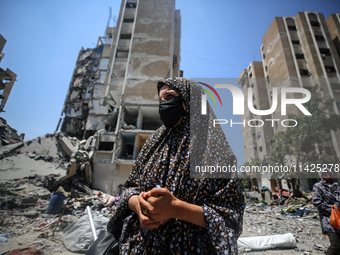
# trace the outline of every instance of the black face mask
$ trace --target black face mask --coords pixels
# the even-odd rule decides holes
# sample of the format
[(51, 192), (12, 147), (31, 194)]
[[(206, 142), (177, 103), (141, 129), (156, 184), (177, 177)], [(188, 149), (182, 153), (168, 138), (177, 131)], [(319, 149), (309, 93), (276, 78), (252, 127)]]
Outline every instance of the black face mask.
[(178, 96), (174, 96), (171, 99), (167, 100), (161, 100), (159, 106), (159, 111), (160, 117), (162, 121), (166, 127), (170, 128), (176, 125), (182, 117), (186, 115), (186, 111), (184, 110), (183, 103), (182, 99)]

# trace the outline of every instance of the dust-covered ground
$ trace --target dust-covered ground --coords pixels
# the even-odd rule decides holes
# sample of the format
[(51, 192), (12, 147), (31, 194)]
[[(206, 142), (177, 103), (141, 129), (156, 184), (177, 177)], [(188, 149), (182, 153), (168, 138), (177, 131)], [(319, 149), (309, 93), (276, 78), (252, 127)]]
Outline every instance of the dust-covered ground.
[[(32, 177), (28, 178), (2, 181), (0, 187), (2, 194), (1, 200), (0, 223), (0, 234), (5, 233), (9, 233), (8, 242), (0, 244), (0, 254), (14, 249), (26, 247), (34, 247), (44, 252), (44, 254), (76, 254), (69, 251), (63, 245), (63, 229), (72, 223), (77, 222), (79, 218), (86, 214), (85, 209), (87, 205), (90, 205), (96, 213), (108, 218), (112, 215), (110, 208), (104, 207), (105, 195), (97, 191), (94, 191), (97, 195), (92, 196), (83, 192), (78, 192), (79, 198), (70, 200), (63, 215), (59, 221), (59, 214), (55, 215), (45, 213), (50, 197), (49, 191), (42, 184), (45, 178), (40, 176)], [(296, 241), (296, 247), (287, 249), (280, 248), (253, 250), (246, 248), (239, 248), (239, 254), (324, 254), (324, 252), (329, 245), (328, 237), (322, 235), (317, 212), (311, 204), (304, 205), (270, 206), (266, 206), (261, 203), (256, 204), (248, 203), (245, 212), (243, 222), (243, 232), (241, 237), (255, 237), (291, 233), (294, 237)], [(303, 208), (304, 215), (294, 216), (299, 208)], [(48, 224), (55, 221), (52, 225)], [(59, 222), (57, 227), (56, 222)]]
[[(31, 141), (22, 143), (18, 147), (11, 145), (0, 147), (0, 190), (1, 194), (0, 205), (0, 234), (9, 233), (7, 243), (0, 243), (0, 255), (19, 248), (33, 247), (48, 255), (53, 254), (80, 254), (71, 252), (65, 248), (63, 240), (65, 229), (73, 223), (75, 223), (86, 214), (85, 210), (88, 205), (98, 215), (102, 215), (108, 219), (112, 214), (111, 207), (104, 206), (109, 194), (86, 189), (73, 180), (62, 184), (65, 197), (63, 214), (45, 214), (54, 191), (47, 188), (67, 174), (67, 170), (70, 165), (70, 156), (66, 154), (58, 143), (58, 135), (47, 135)], [(248, 200), (243, 221), (243, 232), (240, 238), (276, 235), (291, 233), (297, 245), (293, 248), (281, 248), (252, 250), (248, 248), (239, 248), (240, 254), (324, 254), (329, 244), (328, 237), (322, 235), (318, 214), (314, 206), (307, 201), (294, 200), (288, 205), (267, 206), (262, 203), (252, 203)]]

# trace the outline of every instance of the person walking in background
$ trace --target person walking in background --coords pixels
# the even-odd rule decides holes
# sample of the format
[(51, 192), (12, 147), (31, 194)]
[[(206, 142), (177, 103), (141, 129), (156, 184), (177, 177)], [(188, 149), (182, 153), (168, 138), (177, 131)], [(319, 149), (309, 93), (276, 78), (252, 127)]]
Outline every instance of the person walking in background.
[(339, 200), (340, 188), (338, 184), (334, 179), (333, 173), (327, 167), (320, 172), (320, 178), (322, 179), (313, 186), (313, 197), (312, 199), (313, 203), (317, 208), (319, 213), (322, 232), (328, 236), (330, 241), (330, 245), (327, 250), (326, 255), (340, 255), (340, 230), (335, 229), (330, 223), (331, 207), (333, 205), (340, 206)]

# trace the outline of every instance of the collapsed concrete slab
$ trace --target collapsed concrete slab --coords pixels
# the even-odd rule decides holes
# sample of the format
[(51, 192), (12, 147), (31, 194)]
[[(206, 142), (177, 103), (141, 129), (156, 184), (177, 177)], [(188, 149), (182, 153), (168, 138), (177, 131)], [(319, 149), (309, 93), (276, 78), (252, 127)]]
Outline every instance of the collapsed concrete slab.
[(6, 146), (12, 144), (23, 142), (24, 136), (24, 134), (18, 135), (17, 131), (13, 128), (8, 125), (6, 120), (2, 118), (0, 118), (0, 147)]

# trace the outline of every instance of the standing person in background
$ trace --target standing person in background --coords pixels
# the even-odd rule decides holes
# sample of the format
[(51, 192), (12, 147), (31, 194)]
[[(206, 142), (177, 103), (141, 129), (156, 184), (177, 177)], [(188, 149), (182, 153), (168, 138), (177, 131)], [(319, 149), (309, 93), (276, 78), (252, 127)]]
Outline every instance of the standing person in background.
[(327, 250), (326, 255), (340, 255), (340, 230), (335, 229), (330, 223), (331, 207), (333, 205), (340, 206), (339, 200), (340, 188), (338, 184), (334, 179), (333, 173), (327, 167), (320, 172), (320, 176), (321, 180), (313, 186), (313, 204), (318, 208), (320, 218), (321, 226), (323, 234), (328, 235), (331, 244)]
[[(194, 82), (184, 78), (170, 78), (158, 83), (158, 88), (160, 104), (159, 108), (161, 119), (164, 124), (152, 135), (148, 139), (142, 149), (124, 186), (124, 191), (118, 203), (116, 212), (108, 224), (108, 231), (112, 230), (112, 227), (116, 221), (123, 220), (124, 224), (119, 242), (121, 254), (237, 254), (237, 239), (242, 231), (242, 221), (245, 204), (241, 188), (236, 177), (222, 178), (191, 178), (189, 149), (193, 142), (190, 138), (190, 88), (198, 85)], [(234, 165), (236, 160), (220, 126), (209, 136), (203, 137), (219, 149), (217, 158), (222, 157), (226, 165)], [(155, 188), (158, 184), (162, 188)]]

